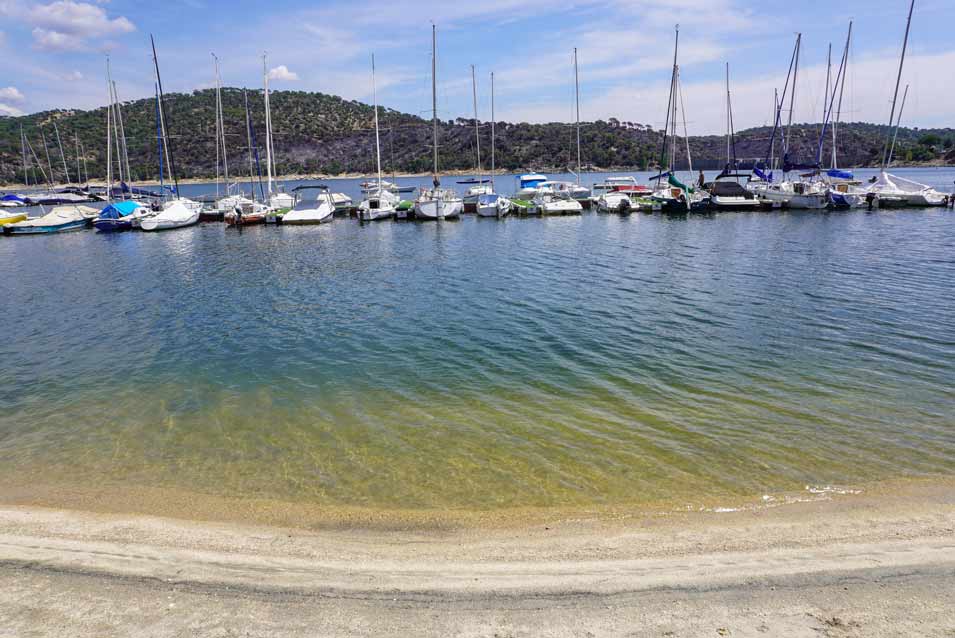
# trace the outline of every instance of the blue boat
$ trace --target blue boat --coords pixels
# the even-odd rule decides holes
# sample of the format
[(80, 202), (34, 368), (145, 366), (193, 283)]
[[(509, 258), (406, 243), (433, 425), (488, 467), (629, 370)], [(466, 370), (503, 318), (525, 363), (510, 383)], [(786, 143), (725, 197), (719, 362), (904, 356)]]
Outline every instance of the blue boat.
[(137, 202), (131, 201), (121, 201), (110, 204), (104, 208), (93, 222), (95, 229), (100, 232), (117, 232), (133, 229), (133, 221), (136, 213), (143, 206)]

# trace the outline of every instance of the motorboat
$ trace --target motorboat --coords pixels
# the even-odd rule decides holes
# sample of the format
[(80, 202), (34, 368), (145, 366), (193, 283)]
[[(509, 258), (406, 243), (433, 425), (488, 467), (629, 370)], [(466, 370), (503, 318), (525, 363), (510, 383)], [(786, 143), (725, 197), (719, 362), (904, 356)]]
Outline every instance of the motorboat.
[(504, 217), (511, 211), (512, 203), (509, 199), (493, 192), (479, 196), (477, 203), (477, 214), (481, 217)]
[(89, 226), (92, 221), (99, 213), (98, 209), (92, 207), (76, 205), (64, 205), (55, 207), (45, 214), (41, 216), (7, 224), (2, 226), (4, 234), (9, 235), (36, 234), (45, 234), (80, 230)]
[(545, 190), (541, 189), (532, 201), (542, 215), (579, 214), (583, 209), (581, 203), (572, 197), (568, 191)]
[(541, 174), (525, 174), (518, 177), (518, 188), (514, 196), (516, 199), (527, 200), (532, 200), (537, 193), (539, 186), (543, 183), (548, 181), (548, 177)]
[(252, 201), (238, 203), (234, 206), (233, 210), (225, 213), (223, 218), (226, 223), (231, 226), (242, 226), (266, 223), (266, 215), (270, 212), (270, 208), (263, 203)]
[(717, 179), (716, 181), (705, 184), (704, 189), (709, 193), (711, 206), (716, 209), (729, 210), (749, 209), (761, 207), (761, 203), (754, 193), (743, 187), (739, 182), (729, 179)]
[[(300, 186), (295, 189), (299, 196), (294, 206), (282, 218), (282, 224), (305, 225), (327, 223), (334, 220), (335, 204), (327, 186), (317, 185), (315, 186)], [(314, 198), (305, 198), (300, 194), (313, 190), (318, 192)]]

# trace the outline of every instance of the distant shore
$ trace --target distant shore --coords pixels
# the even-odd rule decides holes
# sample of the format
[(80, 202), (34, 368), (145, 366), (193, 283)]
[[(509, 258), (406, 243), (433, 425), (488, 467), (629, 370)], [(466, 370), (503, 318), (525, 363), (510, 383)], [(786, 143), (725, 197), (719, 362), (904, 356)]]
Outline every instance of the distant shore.
[(614, 519), (565, 516), (515, 527), (439, 529), (297, 528), (194, 522), (143, 515), (95, 513), (12, 504), (9, 491), (0, 492), (0, 544), (0, 625), (13, 634), (136, 635), (148, 627), (150, 635), (355, 636), (372, 634), (445, 636), (710, 635), (718, 636), (943, 635), (952, 630), (951, 603), (955, 596), (955, 478), (873, 484), (860, 493), (757, 510), (639, 514)]

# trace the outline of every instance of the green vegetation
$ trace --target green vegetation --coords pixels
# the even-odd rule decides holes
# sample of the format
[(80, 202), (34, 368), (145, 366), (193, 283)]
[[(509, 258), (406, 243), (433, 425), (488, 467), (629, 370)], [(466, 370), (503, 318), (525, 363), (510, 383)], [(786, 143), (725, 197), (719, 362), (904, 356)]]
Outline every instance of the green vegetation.
[[(373, 107), (365, 104), (319, 93), (280, 91), (271, 94), (277, 174), (310, 174), (371, 173), (374, 169)], [(45, 134), (57, 180), (63, 180), (62, 163), (54, 143), (53, 120), (57, 122), (71, 175), (75, 178), (76, 164), (75, 138), (79, 139), (90, 177), (103, 178), (106, 172), (106, 108), (87, 111), (48, 111), (20, 117), (0, 117), (0, 182), (23, 181), (19, 130), (21, 125), (43, 164), (47, 165), (40, 134)], [(166, 111), (179, 177), (215, 177), (214, 91), (204, 90), (188, 94), (172, 94), (166, 97)], [(563, 123), (499, 123), (497, 127), (497, 167), (508, 170), (559, 170), (575, 166), (574, 126)], [(657, 168), (661, 149), (661, 133), (650, 126), (614, 119), (585, 123), (580, 131), (585, 168), (621, 168), (647, 170)], [(431, 132), (429, 120), (383, 108), (381, 114), (383, 160), (387, 171), (427, 172), (431, 165)], [(158, 178), (155, 114), (155, 100), (147, 99), (124, 103), (123, 114), (133, 180)], [(905, 162), (955, 161), (954, 129), (900, 129), (895, 158)], [(843, 166), (873, 165), (880, 161), (887, 127), (860, 122), (839, 125), (839, 163)], [(243, 90), (231, 88), (223, 90), (230, 170), (233, 175), (247, 175), (248, 165)], [(467, 170), (474, 166), (473, 120), (459, 119), (440, 123), (441, 165), (444, 170)], [(725, 162), (725, 142), (722, 136), (698, 136), (689, 138), (695, 168), (720, 168)], [(736, 156), (744, 163), (765, 158), (772, 128), (759, 127), (737, 133)], [(791, 136), (792, 158), (808, 162), (815, 156), (820, 124), (795, 125)], [(264, 134), (262, 92), (251, 92), (252, 120), (260, 144)], [(678, 161), (685, 164), (683, 140), (678, 143)], [(490, 129), (484, 126), (482, 144), (489, 145)], [(829, 158), (830, 147), (827, 139), (822, 157)]]

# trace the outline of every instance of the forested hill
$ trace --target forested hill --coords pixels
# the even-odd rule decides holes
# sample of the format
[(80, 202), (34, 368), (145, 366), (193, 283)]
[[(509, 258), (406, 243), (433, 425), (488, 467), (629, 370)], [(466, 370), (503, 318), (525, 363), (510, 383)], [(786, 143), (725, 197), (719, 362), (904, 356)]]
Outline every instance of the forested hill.
[[(308, 174), (371, 173), (374, 169), (373, 107), (322, 93), (276, 91), (271, 96), (277, 174)], [(45, 136), (57, 181), (63, 181), (63, 169), (52, 123), (56, 121), (71, 176), (76, 174), (76, 137), (91, 178), (102, 178), (106, 171), (105, 107), (89, 111), (71, 110), (48, 111), (20, 117), (0, 117), (0, 183), (22, 182), (20, 126), (45, 167), (46, 156), (41, 139)], [(216, 175), (214, 91), (206, 90), (167, 96), (165, 103), (169, 132), (180, 177), (208, 177)], [(497, 123), (497, 167), (510, 170), (558, 170), (575, 165), (574, 127), (564, 123), (534, 124)], [(587, 168), (654, 168), (660, 159), (661, 133), (650, 126), (613, 120), (583, 123), (581, 135), (583, 161)], [(383, 162), (387, 171), (427, 172), (431, 164), (431, 121), (383, 108), (380, 112)], [(135, 179), (155, 178), (158, 174), (154, 99), (123, 103), (123, 115), (132, 172)], [(901, 129), (896, 156), (901, 161), (955, 161), (955, 129)], [(880, 159), (887, 127), (862, 123), (841, 124), (839, 136), (839, 165), (846, 166), (872, 165)], [(249, 167), (243, 90), (223, 89), (230, 173), (246, 175)], [(473, 120), (442, 121), (440, 133), (441, 169), (471, 169), (475, 164)], [(717, 168), (725, 162), (725, 139), (719, 135), (689, 138), (695, 167)], [(738, 132), (736, 142), (736, 157), (746, 162), (766, 156), (771, 129), (763, 127)], [(815, 157), (820, 125), (797, 125), (792, 132), (793, 156), (803, 162)], [(264, 109), (261, 91), (248, 92), (257, 144), (261, 149), (264, 133)], [(485, 166), (489, 160), (490, 128), (481, 127)], [(678, 163), (684, 163), (685, 145), (679, 140)]]

